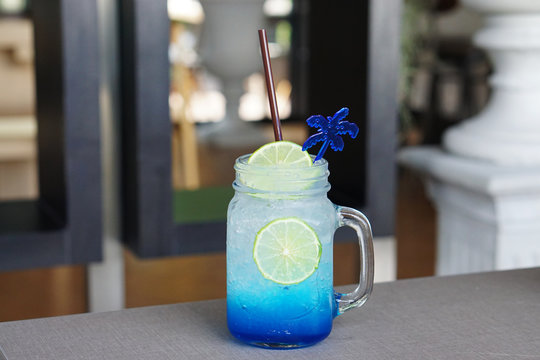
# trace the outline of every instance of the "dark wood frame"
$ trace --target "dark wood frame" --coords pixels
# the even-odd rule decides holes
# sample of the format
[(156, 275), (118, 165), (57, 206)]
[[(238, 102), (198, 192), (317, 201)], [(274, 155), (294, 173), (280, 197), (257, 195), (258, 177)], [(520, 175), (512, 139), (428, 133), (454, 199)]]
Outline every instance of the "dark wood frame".
[(350, 107), (350, 114), (347, 120), (356, 122), (361, 130), (356, 141), (344, 136), (345, 150), (338, 153), (327, 151), (325, 157), (329, 162), (331, 189), (328, 197), (335, 203), (359, 209), (367, 215), (371, 222), (375, 236), (391, 235), (394, 231), (395, 183), (396, 177), (395, 154), (397, 144), (399, 60), (401, 13), (401, 0), (375, 0), (356, 2), (337, 0), (330, 5), (326, 2), (302, 0), (298, 2), (309, 12), (308, 33), (305, 37), (310, 60), (303, 67), (308, 69), (308, 114), (332, 115), (343, 106)]
[(38, 127), (39, 198), (34, 201), (0, 202), (0, 270), (8, 270), (49, 266), (63, 264), (75, 264), (101, 260), (102, 254), (102, 226), (100, 124), (99, 91), (99, 51), (97, 17), (97, 5), (95, 0), (51, 0), (49, 1), (32, 1), (31, 11), (34, 27), (36, 86), (36, 114)]
[[(174, 224), (172, 212), (171, 159), (171, 125), (168, 108), (169, 80), (168, 44), (169, 30), (166, 1), (122, 0), (121, 21), (122, 65), (122, 143), (123, 229), (125, 242), (140, 257), (149, 257), (219, 251), (225, 250), (225, 223)], [(340, 22), (355, 21), (359, 24), (351, 27), (357, 32), (342, 37), (351, 48), (362, 43), (356, 39), (367, 39), (359, 57), (353, 59), (357, 64), (359, 77), (349, 90), (353, 104), (357, 104), (356, 115), (361, 121), (362, 136), (358, 144), (347, 142), (350, 159), (360, 169), (350, 178), (356, 187), (362, 187), (361, 194), (344, 194), (357, 200), (350, 204), (363, 210), (371, 219), (375, 235), (393, 235), (394, 218), (395, 168), (394, 154), (397, 142), (397, 93), (398, 83), (401, 0), (372, 0), (356, 8), (357, 12), (346, 11), (336, 19), (336, 26), (341, 26)], [(336, 108), (313, 107), (320, 103), (324, 96), (319, 94), (320, 100), (311, 95), (307, 101), (308, 111), (336, 111)], [(308, 78), (313, 81), (312, 73), (318, 71), (314, 64), (306, 64), (304, 58), (293, 59), (294, 63), (308, 66)], [(305, 34), (298, 37), (299, 45), (314, 51), (314, 44)], [(309, 1), (301, 0), (300, 12), (313, 6)], [(340, 65), (336, 62), (326, 62), (326, 69)], [(322, 84), (322, 89), (331, 93), (328, 82)], [(342, 0), (339, 4), (347, 7), (350, 1)], [(314, 6), (333, 7), (323, 2)], [(336, 54), (335, 61), (339, 60), (340, 54)], [(320, 65), (325, 59), (317, 59)]]
[(364, 211), (370, 219), (375, 235), (393, 235), (395, 223), (396, 187), (397, 170), (395, 157), (398, 141), (398, 98), (400, 57), (402, 0), (370, 0), (369, 6), (368, 51), (367, 91), (366, 118), (368, 122), (366, 141), (367, 178), (366, 185), (366, 205)]

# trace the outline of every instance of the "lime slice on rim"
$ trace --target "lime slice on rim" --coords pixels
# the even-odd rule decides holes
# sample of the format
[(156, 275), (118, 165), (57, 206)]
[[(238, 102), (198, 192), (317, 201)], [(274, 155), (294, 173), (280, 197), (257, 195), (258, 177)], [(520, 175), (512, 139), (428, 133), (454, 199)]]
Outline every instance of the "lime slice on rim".
[(301, 146), (292, 142), (286, 141), (276, 141), (264, 145), (255, 151), (248, 160), (248, 164), (262, 166), (298, 167), (308, 167), (312, 165), (312, 160), (309, 154), (305, 151), (303, 151)]
[[(316, 167), (312, 167), (312, 159), (308, 152), (303, 151), (300, 145), (287, 141), (276, 141), (262, 146), (249, 157), (247, 164), (255, 167), (255, 170), (240, 174), (239, 179), (242, 183), (250, 187), (260, 190), (272, 192), (276, 191), (281, 192), (295, 192), (300, 191), (310, 186), (311, 182), (301, 181), (284, 181), (284, 179), (290, 179), (299, 174), (305, 174), (305, 169), (312, 169), (316, 170)], [(275, 196), (272, 194), (258, 194), (257, 196), (269, 198)], [(311, 178), (317, 175), (312, 173)], [(283, 171), (289, 172), (284, 174)]]
[(320, 261), (322, 250), (321, 244), (315, 231), (304, 221), (298, 218), (291, 217), (285, 218), (277, 219), (267, 224), (257, 233), (254, 245), (253, 252), (254, 261), (262, 275), (267, 279), (282, 285), (298, 284), (311, 276), (318, 267)]

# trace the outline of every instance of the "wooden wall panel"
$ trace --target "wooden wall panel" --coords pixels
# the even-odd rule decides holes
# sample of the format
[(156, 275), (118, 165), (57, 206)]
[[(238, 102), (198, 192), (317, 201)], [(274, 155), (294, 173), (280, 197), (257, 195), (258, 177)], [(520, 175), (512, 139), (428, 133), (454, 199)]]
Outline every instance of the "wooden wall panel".
[(397, 202), (396, 221), (397, 261), (397, 279), (428, 276), (434, 276), (436, 251), (436, 215), (435, 210), (426, 195), (424, 184), (419, 176), (405, 169), (401, 169), (399, 179)]
[(0, 321), (10, 321), (34, 318), (73, 314), (87, 311), (86, 270), (84, 266), (62, 266), (52, 268), (5, 272), (0, 272)]

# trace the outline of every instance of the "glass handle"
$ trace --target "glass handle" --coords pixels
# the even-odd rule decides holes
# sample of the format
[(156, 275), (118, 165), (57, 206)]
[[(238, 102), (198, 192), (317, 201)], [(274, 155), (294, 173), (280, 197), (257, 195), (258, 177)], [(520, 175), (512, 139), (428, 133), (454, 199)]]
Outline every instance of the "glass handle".
[(360, 267), (359, 284), (353, 292), (344, 294), (335, 292), (335, 297), (337, 305), (337, 316), (350, 309), (362, 306), (367, 300), (372, 292), (374, 273), (374, 258), (372, 233), (370, 224), (366, 216), (359, 211), (348, 207), (343, 207), (337, 206), (336, 209), (338, 214), (339, 226), (348, 226), (352, 228), (356, 231), (358, 237), (360, 252)]

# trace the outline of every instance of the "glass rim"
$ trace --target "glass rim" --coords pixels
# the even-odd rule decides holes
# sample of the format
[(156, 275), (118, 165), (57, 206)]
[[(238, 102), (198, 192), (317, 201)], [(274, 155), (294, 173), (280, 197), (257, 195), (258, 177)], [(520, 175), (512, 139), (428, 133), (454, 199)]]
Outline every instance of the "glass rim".
[[(247, 162), (251, 154), (247, 154), (241, 156), (236, 159), (234, 167), (236, 174), (236, 178), (232, 185), (237, 191), (253, 193), (263, 193), (267, 194), (272, 193), (294, 195), (303, 195), (316, 194), (329, 191), (330, 186), (328, 180), (329, 173), (327, 160), (321, 159), (311, 166), (289, 167), (277, 167), (248, 164)], [(271, 189), (256, 186), (261, 183), (268, 185), (267, 178), (270, 178), (272, 184)], [(311, 156), (313, 160), (315, 156)]]
[[(286, 168), (263, 166), (258, 165), (248, 164), (248, 159), (253, 154), (249, 153), (244, 155), (239, 156), (235, 161), (234, 168), (236, 170), (243, 170), (247, 168), (251, 171), (264, 171), (262, 172), (275, 171), (279, 172), (282, 171), (286, 171), (288, 172), (292, 170), (296, 171), (307, 170), (315, 170), (319, 168), (323, 168), (328, 170), (328, 162), (323, 158), (317, 161), (310, 166), (306, 166), (290, 168)], [(311, 159), (314, 161), (315, 155), (310, 155)]]

